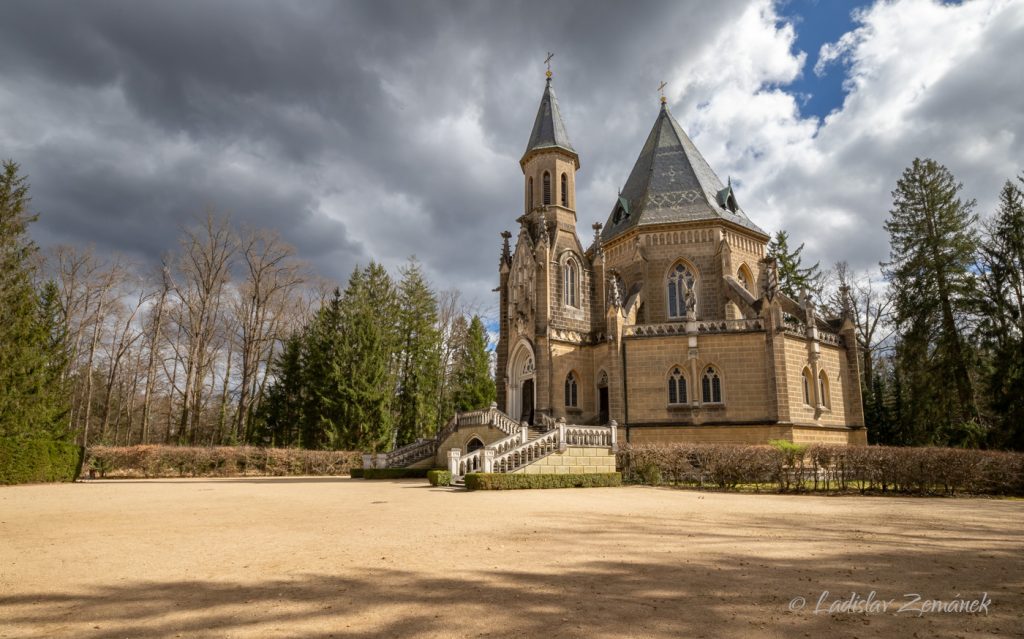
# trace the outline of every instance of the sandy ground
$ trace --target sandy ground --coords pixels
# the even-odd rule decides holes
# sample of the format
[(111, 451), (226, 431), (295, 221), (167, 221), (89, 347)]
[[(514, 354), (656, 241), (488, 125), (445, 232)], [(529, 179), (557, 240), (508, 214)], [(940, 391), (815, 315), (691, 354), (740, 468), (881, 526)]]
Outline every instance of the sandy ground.
[[(641, 487), (470, 493), (427, 486), (423, 480), (369, 481), (344, 478), (109, 481), (0, 488), (0, 637), (851, 637), (1024, 636), (1024, 501), (745, 495)], [(909, 593), (940, 600), (989, 598), (988, 613), (919, 612)], [(851, 592), (864, 599), (875, 592), (871, 612), (828, 611), (831, 603), (850, 600)], [(806, 608), (791, 612), (791, 600), (806, 599)], [(878, 600), (894, 600), (883, 613)]]

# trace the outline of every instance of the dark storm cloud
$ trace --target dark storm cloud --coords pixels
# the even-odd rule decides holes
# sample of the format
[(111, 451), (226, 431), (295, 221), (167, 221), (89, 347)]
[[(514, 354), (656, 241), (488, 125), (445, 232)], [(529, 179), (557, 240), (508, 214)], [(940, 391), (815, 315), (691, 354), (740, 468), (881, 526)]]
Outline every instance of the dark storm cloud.
[[(344, 280), (354, 265), (374, 258), (393, 268), (415, 253), (439, 288), (457, 287), (482, 306), (492, 305), (500, 231), (513, 228), (522, 208), (519, 159), (527, 141), (543, 86), (543, 54), (554, 50), (555, 83), (571, 139), (581, 155), (582, 168), (577, 181), (579, 234), (586, 244), (592, 222), (604, 220), (656, 116), (656, 85), (714, 49), (702, 79), (676, 98), (675, 111), (706, 153), (748, 147), (727, 114), (705, 137), (691, 116), (723, 86), (716, 79), (751, 75), (743, 58), (770, 57), (776, 24), (769, 5), (761, 3), (749, 21), (746, 0), (723, 2), (283, 2), (233, 1), (54, 2), (33, 0), (4, 3), (0, 32), (0, 156), (16, 158), (31, 178), (35, 207), (43, 214), (33, 231), (42, 244), (85, 242), (150, 259), (175, 246), (178, 227), (209, 208), (228, 213), (240, 224), (277, 229), (325, 276)], [(882, 179), (873, 159), (889, 152), (867, 136), (832, 149), (830, 161), (841, 172), (844, 153), (858, 172), (829, 178), (776, 157), (778, 179), (758, 181), (767, 190), (756, 197), (791, 216), (783, 221), (797, 238), (814, 237), (818, 220), (791, 203), (811, 202), (864, 214), (876, 231), (894, 175)], [(810, 241), (807, 248), (871, 263), (884, 256), (882, 231), (861, 233), (858, 247), (844, 235)], [(772, 172), (756, 160), (741, 158), (719, 170), (749, 175)], [(922, 118), (941, 123), (950, 119), (948, 101), (922, 104)], [(976, 85), (978, 76), (952, 74), (943, 95)], [(770, 67), (765, 78), (742, 81), (753, 87), (781, 82)], [(865, 205), (864, 184), (879, 192)], [(770, 226), (753, 208), (747, 212), (763, 226)]]
[[(441, 286), (466, 286), (471, 297), (489, 296), (500, 230), (513, 226), (521, 205), (518, 160), (529, 132), (543, 82), (541, 61), (546, 50), (556, 50), (557, 79), (570, 129), (587, 168), (615, 165), (623, 179), (641, 138), (635, 132), (602, 129), (601, 123), (615, 113), (653, 104), (655, 79), (682, 54), (702, 45), (739, 2), (706, 6), (669, 3), (363, 2), (351, 3), (189, 2), (31, 2), (8, 3), (0, 30), (0, 76), (6, 86), (24, 86), (28, 92), (4, 107), (33, 112), (44, 130), (13, 132), (0, 124), (0, 139), (30, 175), (37, 208), (44, 214), (35, 231), (42, 243), (85, 242), (147, 258), (172, 248), (177, 226), (209, 206), (251, 225), (277, 228), (329, 277), (344, 278), (354, 263), (373, 258), (395, 264), (415, 252)], [(249, 166), (241, 173), (231, 169), (240, 154)], [(605, 202), (588, 217), (604, 218)], [(467, 166), (489, 157), (483, 170)], [(443, 137), (461, 127), (466, 136)], [(137, 170), (141, 157), (151, 170)]]

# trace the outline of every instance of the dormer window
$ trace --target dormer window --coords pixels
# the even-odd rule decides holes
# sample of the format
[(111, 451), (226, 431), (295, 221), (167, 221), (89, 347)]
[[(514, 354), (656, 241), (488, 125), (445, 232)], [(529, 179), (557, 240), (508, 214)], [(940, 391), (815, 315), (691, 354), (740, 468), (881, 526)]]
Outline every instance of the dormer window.
[(613, 225), (621, 222), (629, 217), (629, 204), (624, 198), (620, 196), (614, 210), (612, 221)]
[(719, 205), (723, 208), (728, 210), (733, 213), (736, 213), (739, 208), (733, 191), (731, 185), (731, 179), (728, 186), (717, 193), (717, 200)]

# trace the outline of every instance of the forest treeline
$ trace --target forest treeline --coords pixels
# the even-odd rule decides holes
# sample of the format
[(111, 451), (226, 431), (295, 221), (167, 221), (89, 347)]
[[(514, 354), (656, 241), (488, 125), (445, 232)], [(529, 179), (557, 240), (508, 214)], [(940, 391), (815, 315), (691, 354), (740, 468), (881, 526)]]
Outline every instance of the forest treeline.
[[(354, 270), (344, 288), (316, 279), (281, 239), (267, 230), (234, 228), (226, 217), (210, 215), (181, 230), (179, 245), (154, 270), (76, 247), (58, 246), (43, 254), (31, 240), (28, 181), (9, 160), (0, 172), (0, 438), (41, 438), (118, 446), (151, 443), (202, 445), (242, 444), (330, 449), (385, 450), (431, 435), (456, 411), (487, 406), (494, 397), (486, 330), (480, 318), (469, 313), (456, 291), (435, 291), (414, 259), (393, 276), (376, 262)], [(1024, 449), (1024, 180), (1007, 180), (995, 210), (981, 218), (950, 171), (932, 160), (916, 160), (898, 178), (885, 228), (890, 236), (890, 256), (877, 273), (857, 272), (842, 262), (827, 270), (801, 264), (802, 245), (791, 249), (787, 233), (778, 232), (768, 248), (779, 264), (781, 287), (794, 298), (812, 295), (827, 315), (849, 317), (856, 325), (860, 350), (864, 406), (871, 443)]]
[(353, 273), (344, 291), (312, 274), (275, 232), (234, 227), (227, 217), (210, 214), (181, 229), (178, 247), (153, 267), (71, 246), (59, 246), (42, 253), (29, 237), (32, 221), (28, 180), (11, 160), (0, 171), (0, 437), (49, 439), (118, 446), (145, 444), (298, 446), (307, 448), (380, 450), (430, 434), (458, 409), (486, 407), (494, 397), (485, 327), (454, 291), (435, 292), (426, 280), (418, 263), (412, 258), (395, 279), (375, 262)]

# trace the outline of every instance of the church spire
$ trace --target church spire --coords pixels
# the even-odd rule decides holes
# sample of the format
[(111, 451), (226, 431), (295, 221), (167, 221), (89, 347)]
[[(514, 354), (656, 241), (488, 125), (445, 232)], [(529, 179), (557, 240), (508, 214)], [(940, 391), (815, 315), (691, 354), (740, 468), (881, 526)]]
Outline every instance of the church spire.
[(552, 85), (552, 75), (549, 67), (546, 76), (546, 83), (529, 141), (526, 149), (521, 160), (521, 165), (525, 165), (528, 158), (537, 151), (559, 149), (568, 153), (574, 160), (577, 167), (579, 166), (578, 156), (569, 139), (566, 128), (561, 116), (556, 95)]

